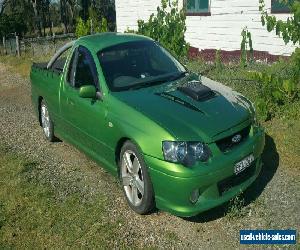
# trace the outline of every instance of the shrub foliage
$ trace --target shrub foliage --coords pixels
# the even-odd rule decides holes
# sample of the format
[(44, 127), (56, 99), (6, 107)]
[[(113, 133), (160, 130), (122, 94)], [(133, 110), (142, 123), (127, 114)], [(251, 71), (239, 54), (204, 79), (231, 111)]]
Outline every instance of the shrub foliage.
[(80, 17), (78, 18), (76, 22), (76, 26), (75, 33), (77, 37), (85, 36), (91, 34), (96, 33), (107, 32), (108, 30), (108, 25), (107, 21), (103, 16), (100, 22), (99, 23), (98, 18), (96, 13), (94, 10), (90, 9), (89, 12), (89, 17), (87, 21), (86, 22)]
[[(300, 91), (299, 87), (300, 83), (300, 48), (296, 48), (294, 52), (286, 65), (289, 71), (289, 75), (288, 78), (280, 76), (280, 72), (274, 72), (270, 73), (266, 72), (261, 74), (255, 74), (255, 77), (261, 85), (261, 98), (258, 107), (261, 112), (267, 117), (268, 107), (271, 105), (279, 105), (293, 102), (300, 98)], [(282, 20), (278, 20), (274, 15), (270, 15), (265, 9), (265, 5), (264, 0), (259, 0), (260, 6), (262, 26), (266, 26), (268, 32), (275, 31), (278, 36), (282, 38), (285, 43), (291, 42), (296, 45), (300, 46), (300, 1), (293, 1), (289, 6), (292, 15), (284, 21)], [(287, 0), (281, 0), (287, 4), (291, 3)]]
[(161, 0), (161, 6), (157, 8), (157, 13), (151, 15), (148, 21), (138, 20), (138, 28), (137, 33), (150, 37), (162, 44), (166, 48), (176, 57), (185, 57), (188, 51), (189, 45), (185, 40), (185, 36), (186, 26), (185, 22), (187, 18), (183, 9), (180, 10), (178, 6), (178, 0), (173, 2), (170, 7), (167, 0)]
[[(241, 53), (240, 62), (242, 67), (244, 67), (246, 66), (248, 61), (253, 62), (254, 53), (251, 33), (249, 32), (247, 27), (246, 27), (242, 30), (241, 34), (242, 38), (241, 45)], [(249, 48), (249, 52), (248, 54), (248, 50)]]

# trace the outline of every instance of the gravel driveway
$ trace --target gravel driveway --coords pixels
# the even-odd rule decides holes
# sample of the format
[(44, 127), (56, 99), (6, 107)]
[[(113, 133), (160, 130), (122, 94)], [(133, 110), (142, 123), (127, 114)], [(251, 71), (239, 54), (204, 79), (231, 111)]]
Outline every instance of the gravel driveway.
[[(46, 141), (38, 124), (31, 105), (30, 94), (30, 82), (10, 72), (5, 64), (0, 64), (0, 142), (1, 146), (16, 154), (25, 155), (29, 160), (39, 162), (39, 170), (32, 172), (32, 178), (36, 178), (40, 183), (50, 185), (55, 190), (57, 199), (63, 199), (70, 194), (79, 193), (84, 201), (92, 198), (97, 193), (102, 193), (108, 202), (107, 211), (109, 215), (107, 221), (120, 221), (120, 240), (126, 241), (129, 247), (134, 243), (140, 247), (185, 248), (201, 249), (216, 248), (241, 248), (239, 244), (239, 229), (296, 229), (299, 233), (300, 217), (300, 181), (299, 173), (292, 173), (279, 164), (280, 160), (273, 139), (267, 136), (267, 150), (264, 155), (265, 164), (261, 175), (258, 179), (245, 193), (245, 205), (235, 213), (226, 214), (228, 206), (223, 206), (201, 214), (196, 217), (188, 219), (179, 218), (158, 210), (151, 215), (143, 216), (137, 215), (129, 209), (123, 197), (118, 181), (103, 170), (73, 147), (63, 142), (59, 142), (51, 144)], [(117, 240), (114, 244), (118, 246)]]

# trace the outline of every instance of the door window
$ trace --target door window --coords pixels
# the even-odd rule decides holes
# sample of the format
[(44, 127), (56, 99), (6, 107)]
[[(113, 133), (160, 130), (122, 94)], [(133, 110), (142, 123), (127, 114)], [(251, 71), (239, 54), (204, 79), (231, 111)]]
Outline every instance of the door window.
[(67, 58), (70, 52), (70, 48), (69, 48), (66, 50), (58, 57), (57, 58), (54, 62), (51, 67), (51, 69), (59, 73), (62, 73), (63, 71), (64, 66)]
[(99, 87), (96, 67), (94, 61), (90, 52), (85, 47), (81, 46), (79, 46), (74, 52), (69, 65), (69, 71), (67, 75), (67, 80), (72, 87), (76, 88), (80, 88), (81, 86), (88, 85), (94, 85), (98, 91)]
[(75, 73), (76, 67), (77, 48), (76, 48), (73, 53), (70, 61), (67, 75), (67, 82), (72, 86), (74, 86)]

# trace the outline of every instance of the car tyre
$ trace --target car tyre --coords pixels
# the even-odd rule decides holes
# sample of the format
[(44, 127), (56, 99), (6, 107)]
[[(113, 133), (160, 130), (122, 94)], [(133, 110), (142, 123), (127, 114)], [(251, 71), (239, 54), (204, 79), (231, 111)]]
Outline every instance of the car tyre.
[(40, 106), (40, 120), (43, 131), (45, 136), (48, 141), (53, 142), (55, 141), (54, 130), (54, 125), (49, 112), (45, 101), (43, 100), (42, 99)]
[(133, 211), (139, 214), (147, 214), (151, 212), (155, 207), (153, 186), (149, 175), (148, 170), (144, 161), (142, 155), (135, 144), (130, 141), (126, 141), (121, 150), (119, 164), (119, 174), (122, 186), (123, 191), (125, 195), (127, 202)]

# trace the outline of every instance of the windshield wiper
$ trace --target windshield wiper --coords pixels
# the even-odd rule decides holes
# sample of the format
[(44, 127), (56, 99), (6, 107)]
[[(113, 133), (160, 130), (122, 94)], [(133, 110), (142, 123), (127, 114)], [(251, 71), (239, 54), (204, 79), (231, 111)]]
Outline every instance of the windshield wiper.
[(128, 90), (134, 90), (142, 88), (147, 87), (158, 85), (165, 82), (169, 81), (173, 81), (181, 78), (185, 76), (187, 72), (186, 71), (175, 74), (172, 74), (167, 76), (146, 81), (142, 83), (128, 87)]
[(169, 81), (174, 81), (179, 79), (185, 77), (188, 72), (186, 71), (182, 71), (184, 72), (180, 72), (176, 74), (174, 74), (174, 75), (170, 77)]
[(154, 86), (162, 83), (166, 81), (165, 79), (161, 79), (157, 80), (150, 80), (134, 86), (130, 87), (127, 88), (130, 90), (134, 90), (146, 87)]

